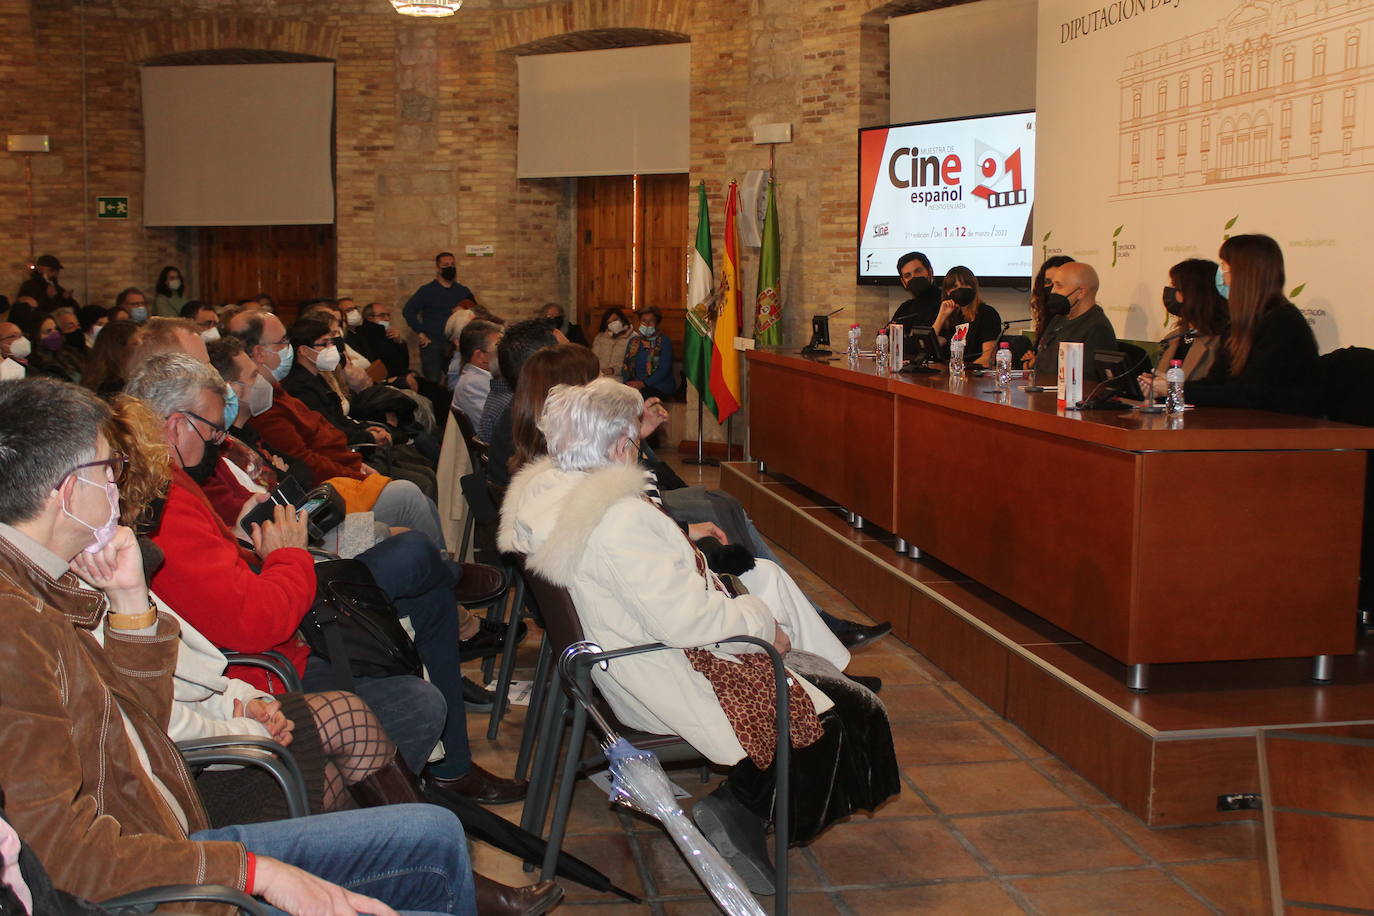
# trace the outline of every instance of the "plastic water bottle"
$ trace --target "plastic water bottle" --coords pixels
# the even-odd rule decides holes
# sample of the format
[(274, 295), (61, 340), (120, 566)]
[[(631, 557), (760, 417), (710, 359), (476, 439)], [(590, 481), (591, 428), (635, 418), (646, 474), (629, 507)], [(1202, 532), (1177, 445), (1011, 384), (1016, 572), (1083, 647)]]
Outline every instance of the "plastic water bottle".
[(860, 342), (861, 328), (859, 323), (853, 323), (848, 331), (847, 350), (848, 359), (852, 362), (857, 361), (860, 348)]
[(1002, 341), (996, 354), (996, 386), (1000, 389), (1009, 389), (1011, 384), (1011, 352), (1009, 342)]
[(951, 342), (950, 349), (950, 359), (948, 365), (948, 371), (950, 375), (959, 375), (963, 373), (965, 369), (964, 356), (965, 342), (961, 340), (956, 340)]
[(1171, 414), (1181, 413), (1185, 408), (1184, 390), (1185, 382), (1185, 376), (1181, 360), (1174, 359), (1170, 361), (1170, 366), (1166, 374), (1167, 389), (1166, 400), (1166, 411)]
[(888, 361), (889, 345), (887, 331), (885, 328), (878, 331), (875, 345), (877, 362), (879, 369), (885, 369)]

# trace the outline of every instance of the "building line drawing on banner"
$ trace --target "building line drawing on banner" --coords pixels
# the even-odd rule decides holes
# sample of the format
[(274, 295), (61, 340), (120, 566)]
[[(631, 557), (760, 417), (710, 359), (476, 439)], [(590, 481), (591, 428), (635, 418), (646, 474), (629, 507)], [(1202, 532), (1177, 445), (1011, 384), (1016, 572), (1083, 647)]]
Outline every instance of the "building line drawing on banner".
[(1118, 81), (1121, 105), (1116, 199), (1128, 199), (1309, 178), (1337, 177), (1374, 169), (1374, 7), (1366, 0), (1241, 0), (1214, 27), (1129, 54)]

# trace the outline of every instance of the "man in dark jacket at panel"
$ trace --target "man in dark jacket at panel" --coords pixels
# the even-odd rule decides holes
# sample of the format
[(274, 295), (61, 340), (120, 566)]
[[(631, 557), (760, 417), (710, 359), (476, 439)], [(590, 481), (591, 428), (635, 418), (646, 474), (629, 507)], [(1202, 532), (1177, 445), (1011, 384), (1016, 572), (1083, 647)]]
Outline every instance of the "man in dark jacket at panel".
[(471, 289), (456, 281), (456, 258), (451, 252), (442, 252), (435, 257), (436, 278), (418, 289), (402, 309), (405, 320), (419, 338), (422, 374), (432, 381), (443, 383), (445, 372), (446, 322), (454, 310), (460, 306), (472, 308), (476, 305)]
[(933, 326), (938, 315), (942, 296), (941, 287), (935, 280), (931, 263), (924, 253), (913, 251), (904, 255), (899, 259), (897, 268), (902, 286), (913, 296), (901, 304), (893, 314), (889, 323), (900, 322), (907, 328), (926, 326)]

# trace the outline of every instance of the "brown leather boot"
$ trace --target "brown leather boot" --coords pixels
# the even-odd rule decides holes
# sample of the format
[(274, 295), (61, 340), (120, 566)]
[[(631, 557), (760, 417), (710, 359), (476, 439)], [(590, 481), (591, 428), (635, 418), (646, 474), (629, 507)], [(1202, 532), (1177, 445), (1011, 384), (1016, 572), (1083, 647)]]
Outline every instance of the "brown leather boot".
[(350, 793), (359, 806), (363, 808), (405, 803), (427, 803), (417, 779), (407, 768), (398, 752), (392, 760), (378, 771), (347, 787)]
[(517, 888), (503, 885), (483, 876), (474, 873), (476, 892), (476, 903), (478, 916), (540, 916), (550, 910), (562, 900), (563, 890), (558, 884), (551, 880)]

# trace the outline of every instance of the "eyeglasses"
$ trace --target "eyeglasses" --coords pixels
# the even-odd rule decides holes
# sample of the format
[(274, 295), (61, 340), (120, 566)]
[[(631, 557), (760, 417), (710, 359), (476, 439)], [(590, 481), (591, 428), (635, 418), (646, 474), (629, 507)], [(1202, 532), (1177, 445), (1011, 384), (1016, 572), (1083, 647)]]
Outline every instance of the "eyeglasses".
[(83, 469), (100, 467), (105, 469), (107, 481), (118, 484), (122, 482), (128, 466), (128, 458), (121, 454), (116, 454), (107, 459), (79, 464), (65, 475), (63, 479), (67, 476), (78, 475)]
[[(199, 421), (211, 429), (211, 435), (207, 440), (202, 436), (202, 441), (215, 444), (222, 444), (225, 439), (227, 431), (225, 427), (219, 424), (216, 424), (190, 411), (182, 411), (184, 415)], [(194, 422), (191, 427), (195, 429)], [(198, 429), (196, 434), (199, 435)]]

